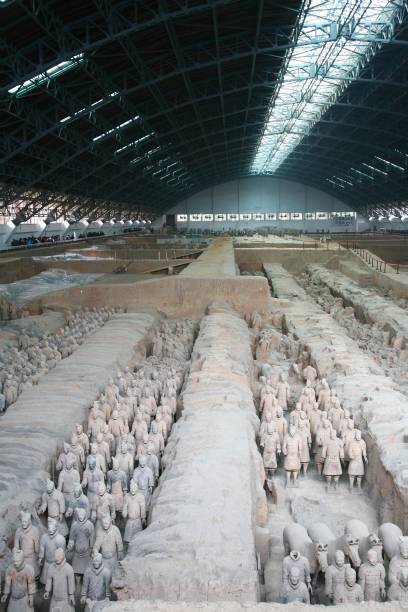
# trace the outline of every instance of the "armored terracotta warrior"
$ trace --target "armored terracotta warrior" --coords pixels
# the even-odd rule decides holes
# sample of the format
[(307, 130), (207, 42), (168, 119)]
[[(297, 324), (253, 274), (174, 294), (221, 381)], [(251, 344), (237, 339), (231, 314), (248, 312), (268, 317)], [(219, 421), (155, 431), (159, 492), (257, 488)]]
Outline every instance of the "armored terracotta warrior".
[(48, 518), (51, 518), (57, 521), (58, 531), (64, 538), (68, 533), (68, 529), (65, 518), (65, 500), (63, 494), (59, 490), (55, 488), (54, 482), (48, 479), (46, 485), (46, 491), (43, 493), (41, 505), (39, 509), (39, 515), (43, 514), (47, 511)]
[(356, 573), (354, 569), (349, 566), (346, 566), (345, 576), (345, 580), (343, 585), (339, 584), (336, 588), (334, 594), (334, 601), (335, 605), (351, 603), (360, 603), (364, 601), (363, 593), (360, 585), (356, 583)]
[(115, 456), (112, 461), (112, 469), (108, 471), (107, 478), (107, 491), (112, 495), (116, 512), (122, 512), (123, 506), (124, 496), (127, 491), (127, 485), (128, 479), (125, 473), (120, 467), (119, 461)]
[(65, 503), (66, 509), (72, 504), (74, 497), (74, 491), (75, 483), (80, 483), (80, 477), (78, 471), (74, 467), (74, 460), (69, 456), (66, 461), (66, 465), (61, 471), (59, 475), (58, 482), (58, 490), (61, 491), (64, 497)]
[(78, 463), (77, 456), (72, 452), (71, 447), (68, 443), (64, 442), (63, 445), (63, 452), (59, 456), (56, 465), (56, 470), (59, 471), (66, 468), (69, 458), (75, 470), (78, 470), (79, 466)]
[(134, 420), (131, 432), (135, 436), (136, 443), (140, 442), (145, 434), (148, 435), (148, 429), (146, 421), (144, 420), (141, 412), (137, 412)]
[[(304, 476), (306, 476), (309, 463), (310, 463), (310, 450), (312, 442), (308, 421), (301, 417), (298, 424), (297, 433), (301, 440), (302, 450), (300, 459), (301, 463), (301, 467)], [(304, 415), (303, 410), (300, 415)]]
[(104, 482), (104, 475), (101, 469), (96, 466), (96, 459), (91, 456), (88, 461), (87, 466), (84, 472), (82, 483), (82, 488), (87, 488), (87, 495), (90, 505), (92, 505), (97, 494), (97, 489), (100, 482)]
[(280, 379), (277, 385), (277, 398), (279, 406), (284, 410), (288, 410), (288, 404), (290, 397), (290, 387), (287, 381), (287, 375), (283, 373), (280, 375)]
[(388, 580), (390, 584), (398, 583), (398, 577), (404, 568), (408, 571), (408, 537), (401, 536), (399, 539), (399, 551), (397, 555), (393, 556), (390, 562), (388, 570)]
[(98, 482), (97, 494), (94, 498), (93, 502), (91, 506), (91, 519), (96, 525), (96, 534), (101, 529), (102, 523), (102, 519), (105, 514), (109, 514), (113, 522), (116, 516), (114, 501), (112, 495), (107, 492), (106, 487), (104, 482)]
[(281, 452), (281, 447), (279, 435), (275, 430), (274, 422), (268, 424), (266, 432), (261, 440), (260, 444), (263, 449), (263, 461), (268, 483), (272, 478), (277, 468), (277, 457)]
[(292, 424), (289, 428), (289, 432), (285, 436), (282, 448), (283, 455), (285, 456), (284, 467), (286, 474), (286, 486), (289, 486), (291, 481), (291, 477), (293, 477), (294, 486), (298, 486), (297, 480), (301, 465), (300, 458), (301, 460), (302, 444), (301, 440), (296, 431), (296, 429)]
[(291, 567), (288, 581), (283, 583), (280, 598), (280, 603), (286, 603), (299, 602), (307, 604), (310, 603), (310, 597), (308, 589), (305, 583), (301, 581), (298, 567)]
[(54, 519), (48, 517), (48, 527), (47, 532), (42, 535), (40, 539), (39, 561), (40, 567), (42, 564), (42, 570), (40, 579), (42, 584), (46, 585), (48, 571), (49, 567), (55, 562), (55, 551), (59, 548), (65, 550), (66, 546), (65, 538), (58, 532), (57, 528), (58, 524)]
[(408, 568), (405, 567), (400, 570), (398, 582), (394, 582), (390, 587), (388, 593), (388, 601), (397, 601), (405, 605), (405, 608), (408, 604)]
[(6, 602), (8, 597), (10, 596), (9, 602), (7, 608), (7, 612), (26, 612), (33, 609), (34, 605), (34, 595), (36, 591), (36, 583), (33, 568), (25, 561), (24, 552), (16, 547), (13, 551), (13, 563), (7, 569), (5, 577), (5, 582), (3, 595), (1, 599), (2, 603)]
[(120, 418), (118, 410), (114, 409), (112, 413), (111, 419), (109, 421), (108, 425), (110, 431), (114, 437), (114, 451), (119, 447), (121, 437), (126, 433), (127, 433), (126, 428), (121, 418)]
[(102, 555), (99, 553), (94, 553), (92, 562), (85, 571), (81, 593), (81, 604), (85, 606), (85, 612), (92, 612), (96, 602), (106, 601), (110, 599), (111, 589), (111, 578), (112, 578), (110, 569), (104, 565)]
[(76, 483), (74, 489), (74, 499), (71, 506), (67, 512), (65, 517), (76, 517), (76, 511), (80, 508), (84, 508), (85, 512), (88, 519), (90, 516), (90, 505), (89, 501), (87, 497), (83, 492), (82, 487), (79, 483)]
[(101, 552), (103, 559), (104, 565), (113, 573), (118, 563), (123, 557), (123, 544), (121, 535), (119, 530), (116, 526), (112, 524), (111, 516), (109, 514), (105, 514), (102, 519), (102, 528), (97, 533), (94, 548), (94, 553)]
[(82, 446), (79, 441), (78, 436), (74, 433), (71, 437), (71, 443), (70, 450), (76, 458), (76, 465), (81, 478), (82, 478), (83, 471), (85, 464), (85, 452)]
[(126, 523), (124, 535), (124, 540), (127, 544), (132, 540), (135, 534), (142, 530), (146, 520), (146, 511), (145, 498), (143, 494), (139, 492), (137, 484), (133, 479), (130, 482), (130, 489), (128, 493), (126, 493), (124, 503), (122, 515), (126, 519)]
[(92, 440), (96, 439), (98, 433), (102, 432), (105, 424), (105, 422), (101, 414), (94, 405), (90, 413), (88, 421), (88, 434)]
[(325, 476), (327, 485), (327, 491), (331, 490), (330, 489), (332, 478), (334, 481), (334, 490), (337, 490), (338, 482), (342, 472), (341, 462), (344, 458), (343, 442), (338, 438), (334, 429), (331, 429), (329, 438), (324, 445), (322, 449), (322, 458), (324, 461), (323, 475)]
[(360, 566), (359, 573), (359, 583), (362, 589), (364, 596), (364, 601), (375, 601), (379, 602), (385, 599), (385, 570), (383, 565), (378, 560), (377, 553), (374, 549), (370, 549), (367, 553), (367, 561)]
[(21, 522), (21, 526), (16, 531), (14, 541), (14, 548), (17, 548), (23, 551), (25, 563), (33, 569), (35, 578), (39, 577), (40, 571), (38, 559), (40, 547), (40, 537), (38, 528), (32, 524), (31, 514), (27, 512), (21, 512), (20, 518)]
[(160, 472), (160, 463), (158, 458), (154, 452), (153, 444), (150, 441), (147, 447), (146, 464), (151, 470), (153, 474), (154, 478), (156, 484), (158, 480)]
[(126, 440), (121, 440), (119, 449), (116, 454), (116, 458), (119, 466), (119, 469), (125, 473), (126, 479), (126, 483), (128, 483), (133, 473), (134, 467), (134, 459), (132, 455), (129, 451)]
[(315, 445), (316, 451), (315, 458), (315, 462), (319, 476), (321, 476), (323, 471), (324, 461), (325, 461), (322, 455), (323, 449), (326, 445), (330, 438), (331, 430), (332, 430), (330, 422), (326, 418), (322, 418), (322, 422), (316, 434)]
[(357, 489), (360, 493), (362, 479), (364, 475), (364, 463), (367, 463), (366, 442), (362, 439), (360, 430), (355, 430), (354, 439), (351, 440), (347, 448), (347, 454), (349, 458), (349, 463), (348, 470), (350, 491), (353, 490), (355, 480), (357, 484)]
[(90, 445), (88, 436), (84, 433), (82, 424), (76, 424), (75, 428), (75, 432), (77, 436), (79, 442), (83, 448), (85, 454), (86, 456), (89, 452)]
[(280, 438), (281, 446), (283, 443), (283, 441), (286, 434), (288, 430), (288, 427), (287, 422), (283, 414), (283, 411), (281, 407), (278, 407), (277, 409), (275, 418), (273, 419), (275, 426), (275, 428)]
[(97, 467), (101, 469), (104, 474), (106, 474), (107, 468), (106, 462), (104, 457), (99, 451), (98, 446), (96, 442), (92, 442), (90, 446), (90, 455), (88, 455), (87, 462), (89, 465), (89, 461), (91, 457), (95, 457)]
[(334, 601), (336, 589), (344, 586), (347, 566), (345, 563), (345, 557), (342, 550), (336, 550), (333, 564), (329, 565), (325, 574), (325, 594), (331, 604)]
[(79, 507), (76, 512), (76, 517), (71, 526), (67, 551), (73, 552), (72, 567), (75, 574), (79, 577), (83, 575), (91, 560), (91, 553), (94, 543), (94, 527), (92, 522), (87, 517), (85, 509)]
[(44, 599), (48, 600), (51, 593), (50, 612), (74, 612), (75, 608), (75, 581), (73, 569), (66, 561), (63, 549), (57, 549), (55, 553), (55, 561), (50, 567), (47, 574), (47, 581), (44, 594)]
[(154, 477), (151, 469), (147, 466), (146, 457), (145, 455), (142, 455), (139, 460), (139, 466), (135, 470), (133, 475), (133, 479), (137, 484), (140, 491), (145, 497), (146, 507), (148, 508), (150, 503), (151, 495), (153, 490), (154, 484)]

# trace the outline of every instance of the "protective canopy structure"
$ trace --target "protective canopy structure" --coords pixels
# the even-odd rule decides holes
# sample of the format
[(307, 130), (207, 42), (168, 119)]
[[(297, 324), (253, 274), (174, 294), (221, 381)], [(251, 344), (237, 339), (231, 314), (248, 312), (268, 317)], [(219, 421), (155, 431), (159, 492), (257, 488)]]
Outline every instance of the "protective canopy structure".
[(404, 0), (109, 0), (34, 0), (0, 0), (1, 125), (0, 192), (2, 207), (18, 209), (22, 220), (51, 207), (57, 216), (123, 217), (160, 214), (177, 202), (209, 186), (253, 174), (267, 174), (302, 182), (333, 194), (360, 211), (384, 207), (402, 211), (408, 195), (407, 10)]

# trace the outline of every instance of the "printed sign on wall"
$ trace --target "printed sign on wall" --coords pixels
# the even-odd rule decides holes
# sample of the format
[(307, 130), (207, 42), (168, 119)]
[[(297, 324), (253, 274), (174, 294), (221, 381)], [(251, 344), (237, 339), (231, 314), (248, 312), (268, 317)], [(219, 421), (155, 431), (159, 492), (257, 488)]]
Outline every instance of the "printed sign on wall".
[(186, 214), (178, 214), (177, 217), (177, 222), (187, 222), (188, 220), (188, 215)]

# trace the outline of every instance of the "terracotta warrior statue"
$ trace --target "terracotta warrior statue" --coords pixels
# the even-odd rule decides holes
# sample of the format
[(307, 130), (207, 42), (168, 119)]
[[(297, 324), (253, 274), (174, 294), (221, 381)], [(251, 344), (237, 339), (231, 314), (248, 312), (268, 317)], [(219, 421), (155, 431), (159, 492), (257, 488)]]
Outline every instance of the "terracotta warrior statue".
[(92, 612), (94, 606), (94, 602), (109, 600), (111, 592), (111, 572), (108, 567), (104, 566), (102, 554), (98, 553), (94, 553), (92, 562), (85, 571), (81, 593), (81, 604), (85, 606), (85, 612)]
[(132, 540), (135, 534), (142, 530), (146, 522), (146, 509), (145, 498), (143, 494), (139, 492), (137, 483), (132, 479), (130, 482), (130, 490), (125, 496), (122, 514), (123, 518), (127, 519), (124, 534), (124, 540), (127, 544)]
[(388, 601), (397, 601), (405, 604), (405, 608), (408, 603), (408, 567), (402, 567), (399, 573), (399, 577), (398, 582), (392, 583), (388, 591)]
[(390, 562), (388, 572), (388, 580), (391, 585), (398, 582), (400, 572), (404, 569), (404, 568), (408, 570), (408, 537), (401, 536), (399, 540), (399, 554), (393, 556)]
[(14, 540), (14, 548), (17, 548), (23, 551), (25, 563), (33, 569), (35, 578), (39, 577), (40, 571), (38, 558), (40, 547), (40, 537), (38, 528), (32, 524), (31, 514), (28, 512), (21, 512), (20, 518), (21, 520), (21, 526), (16, 530)]
[(72, 504), (74, 497), (74, 489), (75, 483), (80, 483), (80, 478), (79, 473), (74, 467), (75, 460), (72, 457), (68, 456), (65, 467), (64, 466), (59, 475), (58, 482), (58, 490), (61, 491), (64, 497), (65, 503), (66, 509)]
[(310, 597), (309, 592), (305, 583), (301, 581), (298, 567), (291, 567), (288, 581), (283, 583), (280, 598), (280, 603), (284, 603), (301, 602), (306, 604), (310, 604)]
[(364, 596), (364, 601), (375, 601), (379, 602), (384, 600), (386, 595), (385, 588), (385, 570), (383, 564), (378, 561), (377, 552), (373, 549), (369, 549), (367, 553), (367, 561), (360, 566), (359, 573), (359, 585), (361, 586)]
[(331, 424), (327, 418), (322, 418), (321, 424), (316, 434), (315, 443), (316, 454), (315, 455), (315, 462), (319, 476), (323, 475), (322, 474), (324, 463), (324, 459), (322, 455), (323, 449), (329, 440), (331, 432)]
[(76, 516), (71, 526), (67, 551), (73, 553), (72, 564), (72, 568), (77, 578), (77, 583), (84, 573), (91, 561), (91, 553), (94, 543), (94, 526), (87, 516), (86, 510), (82, 508), (78, 508), (76, 512)]
[(68, 533), (68, 529), (65, 517), (66, 508), (65, 507), (65, 500), (63, 494), (57, 489), (56, 489), (53, 481), (47, 478), (46, 490), (43, 494), (41, 504), (38, 513), (41, 515), (47, 511), (47, 516), (57, 521), (58, 531), (64, 538)]
[(299, 577), (302, 582), (307, 586), (308, 591), (312, 591), (311, 583), (310, 566), (309, 562), (307, 558), (301, 555), (299, 551), (291, 550), (289, 555), (285, 556), (283, 560), (282, 571), (282, 583), (284, 584), (288, 582), (290, 577), (290, 573), (292, 568), (296, 567), (299, 572)]
[(87, 495), (90, 505), (92, 505), (97, 494), (98, 483), (105, 481), (104, 475), (102, 471), (96, 464), (96, 459), (92, 456), (88, 458), (87, 466), (84, 471), (82, 483), (82, 488), (87, 488)]
[(354, 482), (356, 481), (358, 491), (361, 492), (361, 484), (364, 473), (364, 463), (367, 463), (366, 443), (361, 436), (361, 431), (356, 429), (355, 431), (354, 438), (350, 442), (347, 448), (347, 453), (350, 461), (349, 462), (348, 470), (350, 491), (353, 491)]
[(79, 483), (76, 483), (74, 487), (74, 499), (71, 506), (66, 513), (66, 517), (76, 517), (76, 511), (80, 508), (84, 509), (88, 519), (90, 516), (90, 505), (89, 501), (87, 497), (83, 492), (82, 487)]
[(72, 567), (66, 562), (64, 550), (60, 549), (55, 550), (55, 562), (49, 567), (47, 575), (47, 581), (44, 594), (44, 599), (48, 600), (51, 594), (50, 612), (74, 612), (75, 608), (75, 582), (74, 573)]
[(344, 585), (339, 584), (336, 588), (334, 594), (334, 601), (335, 605), (351, 603), (360, 603), (364, 601), (363, 592), (360, 585), (356, 583), (356, 573), (354, 569), (349, 566), (346, 566)]
[(339, 587), (343, 587), (345, 583), (346, 568), (348, 567), (345, 563), (345, 556), (342, 550), (336, 550), (333, 564), (329, 565), (325, 574), (325, 594), (329, 602), (333, 604), (336, 589)]
[(128, 446), (125, 439), (121, 439), (120, 445), (116, 454), (116, 458), (119, 466), (119, 469), (125, 473), (126, 479), (126, 483), (128, 483), (133, 474), (134, 468), (134, 459), (132, 455), (129, 451)]
[(36, 583), (33, 568), (25, 562), (24, 552), (16, 547), (13, 551), (13, 563), (7, 569), (5, 577), (4, 591), (0, 602), (5, 603), (10, 595), (9, 603), (7, 608), (8, 612), (26, 612), (33, 609), (34, 605), (34, 595), (36, 591)]
[(275, 428), (280, 438), (281, 446), (283, 443), (283, 441), (286, 434), (288, 430), (288, 427), (287, 422), (283, 414), (283, 411), (281, 407), (278, 407), (276, 411), (276, 415), (274, 419), (273, 419), (275, 426)]
[(297, 429), (297, 433), (300, 438), (302, 447), (301, 455), (300, 459), (301, 465), (301, 469), (303, 472), (303, 476), (306, 476), (309, 463), (310, 463), (310, 450), (312, 442), (310, 430), (308, 421), (301, 417), (305, 415), (302, 410), (301, 415), (298, 424)]
[(290, 397), (290, 387), (287, 381), (287, 376), (284, 372), (280, 375), (280, 379), (277, 385), (277, 398), (279, 406), (284, 410), (288, 410), (288, 404)]
[(107, 491), (112, 495), (116, 512), (122, 512), (124, 497), (127, 491), (127, 485), (128, 479), (125, 473), (120, 467), (119, 461), (117, 457), (114, 457), (112, 461), (112, 469), (107, 472)]
[(284, 467), (286, 474), (286, 486), (289, 486), (291, 482), (291, 475), (293, 478), (293, 482), (295, 486), (298, 486), (297, 478), (301, 467), (301, 461), (300, 463), (302, 448), (302, 442), (296, 431), (295, 427), (291, 425), (288, 432), (285, 436), (282, 447), (282, 452), (285, 457), (284, 463)]
[(281, 454), (281, 447), (279, 435), (275, 430), (274, 422), (270, 422), (267, 426), (267, 430), (261, 440), (260, 444), (263, 449), (263, 460), (267, 481), (268, 485), (269, 484), (277, 468), (277, 456)]
[(119, 530), (112, 522), (110, 514), (105, 514), (102, 519), (102, 528), (97, 532), (93, 554), (101, 552), (103, 559), (104, 565), (113, 573), (117, 565), (118, 561), (122, 560), (123, 556), (123, 544), (121, 535)]
[(341, 462), (344, 458), (343, 442), (338, 438), (334, 429), (331, 429), (329, 438), (325, 443), (322, 449), (322, 458), (324, 461), (323, 475), (325, 476), (327, 485), (327, 491), (331, 490), (330, 489), (332, 478), (334, 481), (334, 490), (337, 490), (338, 482), (342, 472)]
[(55, 552), (59, 547), (65, 551), (66, 545), (65, 537), (58, 533), (58, 523), (52, 518), (48, 518), (48, 527), (47, 532), (42, 535), (40, 539), (39, 564), (43, 566), (40, 579), (41, 583), (45, 585), (47, 580), (48, 568), (54, 563), (55, 557)]
[(108, 493), (104, 482), (98, 482), (97, 493), (91, 506), (91, 519), (96, 525), (96, 532), (100, 531), (102, 526), (102, 519), (104, 515), (108, 513), (110, 516), (113, 523), (115, 519), (116, 514), (114, 501), (112, 495)]
[(141, 493), (145, 496), (146, 508), (148, 508), (150, 503), (151, 495), (153, 491), (154, 483), (154, 477), (151, 469), (147, 466), (146, 457), (145, 455), (142, 455), (139, 460), (139, 466), (134, 470), (133, 479), (136, 482)]
[(159, 477), (160, 467), (159, 460), (154, 451), (154, 445), (150, 441), (147, 447), (146, 462), (147, 467), (149, 467), (154, 475), (155, 483), (157, 483)]

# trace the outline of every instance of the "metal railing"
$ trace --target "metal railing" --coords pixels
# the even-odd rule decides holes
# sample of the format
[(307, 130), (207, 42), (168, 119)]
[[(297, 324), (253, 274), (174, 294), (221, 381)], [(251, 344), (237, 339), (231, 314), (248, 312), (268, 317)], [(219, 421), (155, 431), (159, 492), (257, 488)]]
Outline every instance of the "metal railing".
[[(387, 263), (384, 261), (373, 256), (371, 252), (364, 248), (353, 242), (349, 243), (348, 240), (345, 245), (347, 249), (351, 250), (357, 254), (369, 265), (375, 270), (386, 273), (387, 269)], [(394, 269), (389, 263), (388, 265), (389, 272)], [(399, 263), (396, 269), (396, 273), (399, 274)]]

